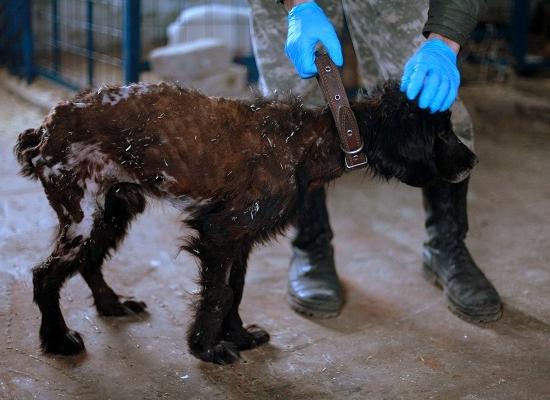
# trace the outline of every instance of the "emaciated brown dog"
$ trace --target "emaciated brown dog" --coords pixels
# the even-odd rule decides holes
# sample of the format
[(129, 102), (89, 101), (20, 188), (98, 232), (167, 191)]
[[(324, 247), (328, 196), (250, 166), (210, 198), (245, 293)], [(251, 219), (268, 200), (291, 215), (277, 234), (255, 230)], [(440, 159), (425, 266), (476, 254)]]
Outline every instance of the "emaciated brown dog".
[[(242, 296), (248, 255), (255, 244), (270, 239), (301, 215), (298, 199), (312, 189), (344, 174), (344, 160), (335, 126), (328, 108), (306, 110), (297, 99), (283, 100), (262, 99), (252, 102), (212, 98), (171, 84), (135, 85), (84, 92), (54, 108), (39, 128), (27, 130), (19, 136), (15, 151), (24, 175), (40, 179), (50, 203), (60, 220), (53, 253), (33, 270), (34, 299), (42, 314), (40, 337), (43, 350), (50, 353), (75, 354), (85, 350), (81, 336), (67, 327), (60, 309), (59, 292), (66, 279), (79, 271), (91, 289), (98, 312), (103, 315), (116, 316), (144, 312), (144, 302), (119, 300), (119, 296), (104, 281), (101, 269), (104, 259), (122, 241), (133, 218), (144, 210), (147, 197), (168, 201), (180, 209), (191, 212), (186, 224), (197, 232), (182, 246), (200, 260), (200, 290), (193, 322), (188, 331), (189, 350), (200, 359), (221, 364), (233, 362), (239, 358), (239, 351), (253, 348), (268, 341), (269, 334), (256, 326), (244, 327), (238, 311)], [(466, 177), (476, 161), (475, 155), (462, 144), (453, 133), (448, 112), (432, 114), (420, 109), (401, 94), (396, 83), (389, 83), (378, 91), (351, 105), (363, 136), (371, 174), (384, 179), (395, 178), (413, 186), (427, 185), (438, 178), (456, 182)]]

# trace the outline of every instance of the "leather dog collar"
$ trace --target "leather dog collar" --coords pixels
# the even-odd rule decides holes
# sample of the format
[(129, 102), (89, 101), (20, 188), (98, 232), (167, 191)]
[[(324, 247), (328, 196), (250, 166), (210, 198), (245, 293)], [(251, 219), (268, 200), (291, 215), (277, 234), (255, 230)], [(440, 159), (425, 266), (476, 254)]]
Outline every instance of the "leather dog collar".
[(341, 148), (345, 154), (345, 162), (346, 170), (350, 170), (368, 166), (368, 161), (367, 157), (363, 149), (364, 144), (360, 134), (356, 119), (351, 109), (341, 78), (340, 73), (338, 69), (327, 54), (317, 51), (315, 61), (318, 71), (317, 79), (326, 100), (332, 113), (339, 135), (341, 143)]

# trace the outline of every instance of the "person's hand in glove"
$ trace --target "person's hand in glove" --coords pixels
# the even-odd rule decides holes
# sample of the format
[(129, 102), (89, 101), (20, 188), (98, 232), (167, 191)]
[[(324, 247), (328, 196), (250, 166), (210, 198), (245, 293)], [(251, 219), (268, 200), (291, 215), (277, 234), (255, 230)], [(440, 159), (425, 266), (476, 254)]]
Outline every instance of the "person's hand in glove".
[(337, 66), (343, 66), (343, 56), (340, 42), (333, 26), (321, 8), (314, 1), (310, 1), (293, 6), (288, 15), (288, 32), (285, 50), (287, 55), (295, 67), (298, 74), (301, 78), (311, 78), (317, 74), (317, 69), (314, 62), (316, 45), (320, 42), (325, 48), (329, 56)]
[(401, 83), (401, 91), (405, 93), (411, 101), (419, 96), (418, 103), (421, 108), (429, 108), (431, 112), (444, 111), (450, 108), (457, 96), (460, 83), (460, 75), (456, 63), (457, 56), (460, 46), (456, 43), (439, 35), (431, 34), (429, 38), (406, 63)]

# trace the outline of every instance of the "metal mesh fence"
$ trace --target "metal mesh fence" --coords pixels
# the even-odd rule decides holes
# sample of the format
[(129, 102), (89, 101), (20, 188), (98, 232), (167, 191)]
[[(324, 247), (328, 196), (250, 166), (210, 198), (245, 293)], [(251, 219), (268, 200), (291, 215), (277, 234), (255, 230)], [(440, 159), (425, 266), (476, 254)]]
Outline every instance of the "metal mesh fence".
[[(125, 0), (35, 0), (32, 4), (32, 19), (34, 46), (34, 61), (37, 72), (72, 88), (79, 88), (107, 83), (119, 83), (124, 81), (124, 12)], [(205, 37), (218, 34), (225, 28), (235, 31), (242, 41), (250, 41), (248, 23), (243, 23), (243, 18), (227, 18), (220, 23), (214, 16), (218, 7), (247, 7), (247, 0), (204, 1), (192, 0), (140, 0), (140, 9), (141, 57), (144, 62), (150, 51), (156, 47), (166, 45), (168, 41), (167, 28), (185, 9), (194, 13), (192, 18), (186, 21), (187, 27), (179, 32), (178, 41), (185, 41), (188, 32), (200, 32)], [(236, 51), (235, 58), (245, 58), (248, 62), (252, 54), (240, 54)], [(147, 63), (141, 64), (137, 68), (147, 67)]]
[(39, 72), (66, 85), (77, 88), (99, 84), (105, 82), (121, 81), (122, 49), (123, 26), (122, 21), (122, 0), (107, 1), (101, 0), (39, 0), (33, 2), (32, 13), (35, 65)]

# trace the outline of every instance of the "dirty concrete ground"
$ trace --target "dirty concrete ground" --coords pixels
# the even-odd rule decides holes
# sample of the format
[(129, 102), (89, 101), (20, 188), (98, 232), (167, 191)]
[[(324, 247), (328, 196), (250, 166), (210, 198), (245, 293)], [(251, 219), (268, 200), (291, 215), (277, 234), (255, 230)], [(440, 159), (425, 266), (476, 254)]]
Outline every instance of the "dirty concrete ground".
[(5, 91), (0, 91), (0, 335), (0, 398), (5, 399), (345, 399), (550, 399), (550, 129), (547, 100), (506, 86), (465, 87), (463, 94), (477, 125), (477, 151), (481, 160), (472, 177), (470, 198), (471, 232), (468, 241), (472, 253), (499, 290), (505, 302), (505, 314), (500, 322), (482, 326), (466, 323), (447, 311), (441, 292), (422, 279), (420, 251), (424, 233), (419, 189), (371, 181), (360, 172), (346, 176), (329, 189), (329, 206), (335, 233), (336, 258), (347, 293), (347, 304), (340, 318), (318, 321), (295, 315), (285, 304), (286, 272), (290, 253), (288, 236), (256, 250), (251, 258), (241, 315), (246, 323), (259, 323), (273, 335), (270, 344), (242, 353), (243, 361), (226, 367), (202, 363), (188, 354), (185, 337), (196, 272), (195, 262), (189, 255), (177, 252), (180, 238), (184, 233), (177, 211), (161, 206), (151, 207), (135, 224), (123, 246), (104, 267), (107, 279), (118, 292), (147, 302), (150, 315), (138, 320), (97, 317), (88, 288), (80, 277), (72, 278), (62, 292), (62, 307), (69, 325), (83, 334), (88, 352), (76, 358), (43, 356), (38, 348), (39, 310), (33, 305), (30, 268), (48, 255), (55, 221), (40, 185), (16, 176), (17, 165), (11, 154), (16, 133), (39, 124), (43, 114)]

